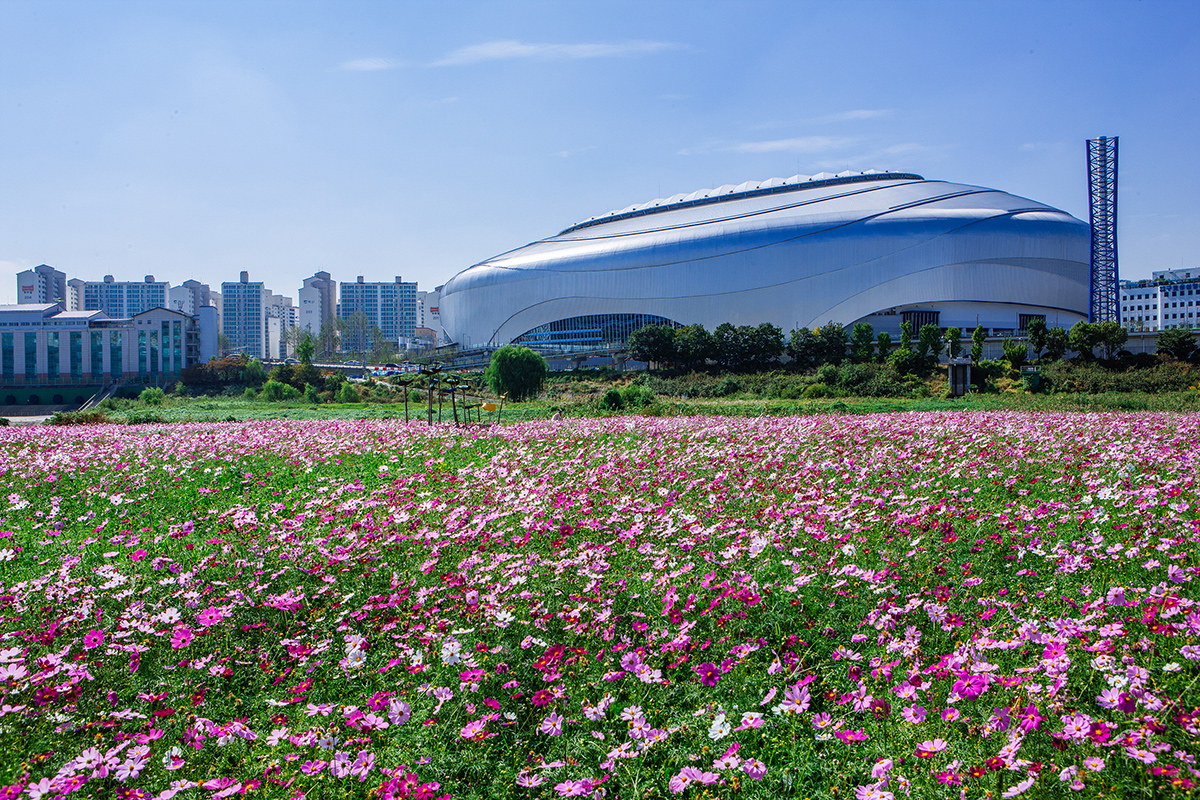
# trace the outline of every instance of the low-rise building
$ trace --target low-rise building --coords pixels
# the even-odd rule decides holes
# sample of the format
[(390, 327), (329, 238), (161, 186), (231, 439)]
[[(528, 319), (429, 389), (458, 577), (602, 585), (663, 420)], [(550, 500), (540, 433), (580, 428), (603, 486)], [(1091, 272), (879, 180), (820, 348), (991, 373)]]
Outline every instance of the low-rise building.
[(1155, 331), (1173, 328), (1200, 328), (1200, 269), (1154, 271), (1150, 279), (1138, 281), (1122, 281), (1119, 288), (1121, 322), (1129, 331)]
[(215, 314), (210, 311), (194, 316), (166, 308), (153, 308), (130, 318), (113, 318), (102, 311), (65, 311), (61, 303), (0, 305), (0, 403), (7, 405), (81, 402), (103, 386), (119, 383), (167, 386), (179, 379), (185, 368), (215, 355)]

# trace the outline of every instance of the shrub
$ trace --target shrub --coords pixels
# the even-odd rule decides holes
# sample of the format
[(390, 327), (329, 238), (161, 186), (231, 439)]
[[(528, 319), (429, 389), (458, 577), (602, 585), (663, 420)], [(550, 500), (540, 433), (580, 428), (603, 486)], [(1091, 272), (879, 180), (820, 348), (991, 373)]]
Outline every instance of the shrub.
[(806, 387), (802, 393), (802, 397), (806, 399), (810, 399), (832, 397), (836, 396), (836, 392), (824, 383), (815, 383)]
[(1110, 392), (1132, 392), (1155, 393), (1183, 390), (1196, 384), (1200, 377), (1200, 369), (1187, 363), (1170, 361), (1148, 368), (1122, 370), (1109, 368), (1093, 362), (1074, 364), (1067, 362), (1055, 362), (1042, 368), (1042, 382), (1049, 385), (1050, 391), (1095, 394)]
[(525, 347), (506, 345), (493, 352), (491, 361), (484, 374), (485, 379), (494, 393), (498, 395), (506, 393), (511, 401), (520, 401), (530, 399), (536, 396), (543, 386), (548, 372), (548, 367), (544, 357)]
[(741, 391), (741, 384), (735, 378), (729, 377), (724, 377), (713, 388), (712, 392), (714, 396), (721, 397), (727, 397)]
[(125, 420), (127, 425), (165, 423), (166, 421), (162, 416), (156, 413), (148, 411), (130, 411)]
[(343, 382), (340, 386), (335, 395), (335, 402), (340, 403), (357, 403), (361, 402), (360, 394), (355, 385), (349, 382)]
[(301, 397), (300, 392), (293, 386), (272, 379), (266, 382), (263, 386), (260, 396), (263, 400), (270, 402), (292, 401), (297, 400)]
[(304, 398), (306, 402), (314, 405), (319, 404), (319, 398), (317, 390), (312, 384), (306, 384), (304, 388)]
[(601, 409), (613, 411), (624, 409), (624, 398), (620, 389), (614, 387), (607, 390), (607, 391), (600, 400), (598, 404)]
[(161, 388), (155, 387), (146, 387), (140, 394), (138, 398), (143, 405), (154, 406), (162, 405), (165, 400), (165, 394)]
[(102, 424), (110, 422), (104, 410), (94, 409), (93, 410), (70, 412), (56, 412), (47, 422), (52, 425), (81, 425)]

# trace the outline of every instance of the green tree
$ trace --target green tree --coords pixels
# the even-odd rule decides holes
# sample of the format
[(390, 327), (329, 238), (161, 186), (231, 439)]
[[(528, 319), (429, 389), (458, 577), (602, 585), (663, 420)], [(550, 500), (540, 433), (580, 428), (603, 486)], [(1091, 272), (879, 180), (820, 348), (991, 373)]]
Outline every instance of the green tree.
[(745, 327), (738, 328), (729, 323), (721, 323), (714, 332), (714, 336), (717, 360), (724, 368), (733, 370), (742, 369), (748, 360), (748, 343), (745, 336)]
[(509, 399), (513, 401), (521, 401), (535, 397), (544, 384), (548, 371), (546, 360), (539, 354), (525, 347), (510, 345), (506, 345), (493, 352), (490, 364), (485, 370), (484, 377), (494, 393), (498, 395), (507, 393)]
[(875, 339), (872, 326), (868, 323), (861, 322), (854, 325), (851, 332), (849, 345), (852, 359), (855, 363), (867, 363), (874, 360), (875, 352)]
[(1012, 369), (1018, 369), (1026, 363), (1028, 356), (1028, 346), (1026, 342), (1007, 338), (1003, 340), (1002, 346), (1004, 357), (1009, 363)]
[(900, 327), (901, 332), (901, 336), (899, 348), (901, 350), (912, 351), (913, 326), (910, 320), (903, 320)]
[(348, 317), (338, 320), (342, 335), (342, 344), (347, 353), (354, 354), (359, 354), (359, 360), (363, 363), (365, 371), (366, 353), (371, 325), (370, 320), (364, 312), (360, 310), (354, 312)]
[(1179, 361), (1187, 361), (1196, 350), (1196, 339), (1193, 331), (1182, 328), (1169, 328), (1159, 332), (1156, 341), (1156, 352), (1170, 357)]
[(787, 352), (800, 370), (806, 371), (816, 366), (820, 350), (820, 346), (816, 336), (808, 327), (792, 330), (789, 336), (789, 341), (787, 347)]
[(296, 347), (297, 355), (303, 364), (308, 365), (312, 363), (313, 357), (316, 347), (315, 341), (308, 331), (305, 329)]
[(328, 357), (336, 353), (339, 349), (340, 343), (338, 326), (334, 318), (330, 317), (323, 321), (317, 336), (317, 353), (322, 357)]
[(1067, 331), (1060, 327), (1056, 326), (1047, 330), (1045, 360), (1051, 362), (1057, 361), (1062, 359), (1069, 346), (1069, 335)]
[(919, 330), (919, 338), (918, 355), (926, 360), (931, 367), (938, 363), (944, 345), (943, 332), (936, 324), (926, 324)]
[(978, 323), (972, 334), (971, 359), (973, 363), (978, 364), (982, 359), (984, 343), (986, 336), (984, 328)]
[(1086, 361), (1095, 360), (1094, 348), (1102, 342), (1102, 335), (1099, 325), (1092, 323), (1081, 321), (1074, 324), (1068, 334), (1069, 348), (1079, 353), (1080, 358)]
[(674, 337), (675, 358), (681, 363), (692, 368), (703, 365), (709, 359), (714, 357), (715, 343), (712, 334), (705, 329), (702, 324), (693, 324), (676, 329)]
[(661, 365), (675, 360), (675, 329), (669, 325), (648, 325), (634, 331), (628, 339), (627, 345), (631, 358), (638, 361), (651, 362)]
[(819, 362), (838, 365), (846, 358), (848, 339), (845, 327), (838, 323), (831, 320), (817, 329), (816, 334), (819, 341)]
[(1107, 359), (1115, 359), (1128, 339), (1128, 331), (1117, 321), (1105, 321), (1098, 324), (1100, 344)]
[(226, 357), (232, 354), (233, 350), (233, 343), (230, 337), (223, 333), (218, 333), (218, 351), (221, 357)]
[(880, 332), (877, 337), (877, 352), (876, 359), (878, 363), (884, 363), (887, 359), (891, 352), (891, 338), (889, 333), (885, 332)]
[(948, 359), (958, 359), (962, 350), (962, 332), (960, 328), (956, 327), (949, 327), (945, 333), (945, 341)]
[(747, 343), (748, 366), (753, 369), (766, 369), (777, 363), (784, 352), (783, 332), (780, 328), (770, 323), (762, 323), (756, 327), (746, 326), (743, 335)]
[(371, 358), (373, 363), (380, 364), (395, 360), (397, 351), (396, 343), (389, 341), (380, 327), (376, 325), (372, 325), (369, 332), (369, 340), (371, 347)]
[(1044, 319), (1038, 317), (1029, 321), (1026, 327), (1026, 331), (1028, 336), (1029, 344), (1032, 349), (1032, 355), (1035, 360), (1040, 360), (1042, 351), (1044, 350), (1047, 344), (1048, 328)]

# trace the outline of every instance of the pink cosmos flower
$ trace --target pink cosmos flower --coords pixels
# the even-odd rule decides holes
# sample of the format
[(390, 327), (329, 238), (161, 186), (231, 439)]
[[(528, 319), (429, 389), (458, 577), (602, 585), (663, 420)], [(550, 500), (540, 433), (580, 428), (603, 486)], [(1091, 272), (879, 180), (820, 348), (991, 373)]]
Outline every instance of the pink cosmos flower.
[(551, 736), (558, 736), (562, 734), (564, 717), (556, 712), (552, 711), (543, 721), (539, 727), (539, 732)]
[(908, 722), (912, 724), (919, 724), (923, 722), (927, 715), (926, 709), (922, 706), (909, 705), (903, 709), (902, 714), (903, 718)]
[(517, 775), (516, 784), (524, 788), (534, 788), (544, 783), (544, 778), (540, 775), (536, 773), (523, 771)]
[(766, 765), (762, 762), (756, 759), (748, 759), (742, 763), (742, 769), (748, 777), (754, 780), (760, 780), (764, 778), (767, 771)]
[(103, 643), (104, 636), (103, 632), (97, 629), (93, 629), (86, 634), (83, 639), (83, 644), (86, 649), (90, 650), (95, 648)]
[(938, 738), (931, 740), (927, 740), (919, 744), (914, 755), (919, 758), (929, 758), (938, 753), (942, 752), (948, 747), (948, 743), (942, 739)]
[(799, 683), (786, 688), (784, 692), (784, 699), (781, 706), (784, 711), (790, 713), (802, 713), (808, 710), (811, 700), (811, 696), (807, 686)]
[(1145, 764), (1151, 764), (1157, 762), (1157, 756), (1150, 751), (1134, 747), (1126, 747), (1126, 753), (1135, 760)]
[(171, 645), (173, 649), (181, 649), (189, 645), (195, 637), (193, 631), (189, 628), (185, 626), (180, 626), (173, 631)]
[(214, 606), (211, 606), (200, 612), (197, 618), (198, 624), (203, 627), (210, 627), (218, 624), (225, 618), (222, 610)]
[(317, 774), (324, 770), (327, 764), (324, 760), (308, 760), (303, 763), (300, 768), (303, 773), (310, 776)]
[(1031, 704), (1021, 710), (1018, 725), (1023, 731), (1028, 732), (1037, 729), (1045, 718), (1039, 714), (1036, 706)]
[(144, 549), (139, 549), (130, 555), (132, 561), (140, 561), (144, 559), (147, 555), (147, 551)]
[(478, 719), (470, 722), (462, 728), (460, 735), (462, 738), (470, 740), (479, 740), (485, 738), (487, 721), (486, 719)]
[(556, 785), (555, 789), (559, 796), (565, 797), (574, 796), (582, 796), (588, 794), (590, 789), (590, 782), (585, 780), (579, 780), (575, 781), (566, 781)]
[(375, 763), (375, 755), (369, 751), (364, 750), (360, 751), (350, 770), (351, 775), (359, 778), (360, 782), (365, 782), (373, 768)]
[(968, 700), (976, 698), (986, 691), (988, 684), (986, 676), (978, 674), (964, 676), (954, 683), (951, 690), (963, 698)]

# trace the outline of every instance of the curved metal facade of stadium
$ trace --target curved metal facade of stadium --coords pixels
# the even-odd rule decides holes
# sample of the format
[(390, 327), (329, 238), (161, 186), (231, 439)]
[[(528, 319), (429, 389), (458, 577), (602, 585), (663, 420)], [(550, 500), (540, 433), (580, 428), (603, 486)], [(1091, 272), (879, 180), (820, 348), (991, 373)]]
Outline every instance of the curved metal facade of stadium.
[(797, 176), (675, 196), (589, 219), (556, 235), (495, 257), (460, 272), (441, 290), (441, 317), (449, 337), (466, 347), (520, 343), (563, 349), (611, 344), (646, 322), (752, 325), (768, 321), (784, 329), (869, 320), (878, 331), (898, 332), (902, 318), (964, 328), (1019, 329), (1033, 315), (1066, 327), (1088, 315), (1089, 225), (1058, 209), (992, 189), (925, 179), (918, 175), (868, 172)]

